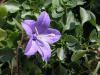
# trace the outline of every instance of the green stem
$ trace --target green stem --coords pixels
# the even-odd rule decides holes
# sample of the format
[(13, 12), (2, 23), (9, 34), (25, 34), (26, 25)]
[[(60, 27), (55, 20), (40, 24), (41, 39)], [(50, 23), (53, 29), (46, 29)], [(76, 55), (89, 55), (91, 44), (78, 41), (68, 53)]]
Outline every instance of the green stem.
[(22, 29), (22, 34), (20, 44), (19, 42), (16, 50), (16, 56), (17, 68), (17, 75), (20, 75), (19, 70), (19, 49), (21, 46), (23, 39), (23, 31)]

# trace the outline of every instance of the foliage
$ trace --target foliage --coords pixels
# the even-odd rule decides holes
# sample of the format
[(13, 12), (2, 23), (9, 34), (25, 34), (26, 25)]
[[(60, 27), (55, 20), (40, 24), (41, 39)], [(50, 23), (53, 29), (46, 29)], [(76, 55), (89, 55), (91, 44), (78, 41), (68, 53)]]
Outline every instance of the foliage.
[[(96, 16), (100, 16), (100, 11), (99, 13), (100, 4), (99, 6), (100, 1), (98, 0), (5, 0), (0, 3), (0, 75), (17, 75), (19, 71), (20, 75), (99, 75), (100, 73), (100, 26), (100, 22), (98, 17)], [(43, 61), (38, 53), (35, 55), (31, 57), (26, 57), (24, 54), (24, 50), (29, 39), (26, 34), (21, 25), (21, 22), (25, 19), (32, 19), (36, 20), (41, 11), (45, 11), (43, 10), (47, 11), (50, 16), (51, 20), (51, 27), (59, 30), (60, 31), (62, 36), (60, 40), (56, 43), (52, 45), (51, 44), (52, 52), (52, 56), (48, 62), (47, 63)]]

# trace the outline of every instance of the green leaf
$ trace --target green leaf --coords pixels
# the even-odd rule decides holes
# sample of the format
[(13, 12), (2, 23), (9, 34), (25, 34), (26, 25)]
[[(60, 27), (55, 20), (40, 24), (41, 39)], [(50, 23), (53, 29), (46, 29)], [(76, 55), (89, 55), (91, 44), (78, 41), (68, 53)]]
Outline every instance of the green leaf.
[(98, 25), (96, 25), (96, 30), (97, 28), (98, 33), (100, 33), (100, 26)]
[(59, 0), (60, 4), (64, 6), (64, 4), (63, 0)]
[(63, 24), (60, 22), (52, 21), (51, 23), (51, 27), (56, 29), (60, 31), (61, 33), (63, 29)]
[(82, 5), (86, 3), (86, 2), (83, 1), (85, 0), (77, 0), (77, 5)]
[(85, 2), (82, 0), (63, 0), (63, 1), (68, 9), (69, 6), (69, 8), (73, 8), (77, 6), (78, 5), (83, 5)]
[(0, 17), (1, 19), (7, 16), (7, 12), (8, 14), (6, 7), (4, 5), (0, 5)]
[(60, 17), (64, 14), (63, 10), (64, 10), (60, 4), (59, 0), (52, 0), (52, 17), (55, 18), (59, 18)]
[(53, 18), (57, 18), (61, 17), (64, 13), (65, 12), (57, 13), (55, 9), (53, 9), (52, 12), (52, 16)]
[(78, 61), (79, 59), (85, 55), (87, 51), (85, 50), (77, 50), (79, 51), (75, 51), (71, 57), (71, 61), (74, 62)]
[(7, 35), (6, 31), (0, 28), (0, 41), (4, 40), (7, 36)]
[(90, 21), (91, 24), (95, 26), (96, 24), (96, 17), (90, 10), (89, 13), (91, 18)]
[(67, 14), (67, 18), (66, 25), (64, 27), (64, 31), (67, 30), (71, 30), (75, 28), (75, 20), (74, 15), (71, 10), (70, 12), (69, 10), (68, 16)]
[(66, 35), (65, 38), (68, 45), (68, 46), (72, 46), (71, 47), (77, 44), (78, 42), (78, 41), (74, 36), (70, 35)]
[(26, 9), (30, 9), (30, 6), (28, 5), (24, 2), (22, 5), (23, 8)]
[(56, 8), (60, 6), (59, 1), (60, 0), (52, 0), (52, 4), (53, 8)]
[(82, 25), (86, 22), (90, 20), (91, 19), (90, 15), (87, 10), (83, 9), (85, 8), (80, 7), (80, 18), (81, 16)]
[(57, 8), (57, 11), (58, 13), (63, 12), (64, 9), (60, 6)]
[(80, 39), (82, 38), (83, 32), (83, 27), (80, 25), (79, 25), (75, 28), (76, 36), (79, 40)]
[(31, 17), (32, 13), (33, 12), (28, 11), (30, 12), (22, 11), (21, 19), (22, 17), (23, 19), (28, 15), (30, 15)]
[(8, 1), (10, 2), (5, 3), (5, 6), (7, 10), (11, 13), (13, 13), (17, 12), (20, 8), (19, 9), (20, 5), (16, 2), (12, 2)]
[(70, 50), (80, 50), (81, 47), (79, 42), (77, 38), (71, 35), (65, 35), (67, 34), (63, 35), (62, 34), (62, 38), (66, 45)]
[(57, 55), (60, 60), (64, 60), (65, 56), (64, 50), (62, 46), (61, 48), (58, 48), (57, 51)]
[(11, 60), (14, 56), (13, 50), (9, 48), (0, 48), (0, 61), (5, 62), (7, 62)]
[(13, 19), (13, 20), (17, 27), (21, 30), (23, 30), (23, 29), (20, 23), (14, 18)]
[(63, 67), (60, 63), (57, 68), (55, 70), (55, 75), (66, 75), (67, 72), (65, 67)]
[(15, 44), (13, 43), (17, 42), (16, 39), (18, 39), (18, 35), (19, 35), (18, 31), (16, 31), (11, 33), (10, 33), (7, 40), (7, 45), (10, 49), (14, 44), (15, 47)]
[(96, 29), (92, 30), (92, 31), (90, 35), (90, 37), (89, 37), (91, 42), (97, 42), (98, 35), (97, 34)]

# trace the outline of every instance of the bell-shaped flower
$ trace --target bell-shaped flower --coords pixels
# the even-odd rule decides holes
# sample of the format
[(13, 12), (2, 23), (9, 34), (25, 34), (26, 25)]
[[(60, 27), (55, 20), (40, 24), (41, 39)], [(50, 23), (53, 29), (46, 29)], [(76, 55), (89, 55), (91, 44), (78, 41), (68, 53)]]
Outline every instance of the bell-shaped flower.
[(41, 13), (37, 19), (37, 21), (33, 20), (25, 20), (22, 22), (22, 26), (26, 32), (29, 37), (30, 38), (25, 50), (24, 54), (28, 56), (34, 55), (36, 52), (40, 52), (39, 53), (45, 61), (49, 61), (48, 60), (51, 56), (51, 49), (49, 45), (50, 44), (54, 43), (58, 41), (60, 39), (61, 35), (59, 31), (55, 29), (49, 28), (50, 22), (50, 18), (48, 14), (46, 14), (48, 13), (44, 11), (42, 12)]

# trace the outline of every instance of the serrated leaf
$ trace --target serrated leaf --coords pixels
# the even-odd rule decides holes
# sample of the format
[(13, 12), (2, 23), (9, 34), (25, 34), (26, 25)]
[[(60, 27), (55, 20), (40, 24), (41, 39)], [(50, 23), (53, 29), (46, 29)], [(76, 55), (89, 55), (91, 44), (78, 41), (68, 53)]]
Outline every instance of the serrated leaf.
[(69, 46), (73, 46), (77, 44), (78, 42), (78, 41), (74, 36), (70, 35), (66, 35), (65, 38), (68, 45)]
[(53, 18), (57, 18), (61, 17), (64, 13), (65, 12), (57, 13), (55, 9), (53, 9), (52, 12), (52, 16)]
[(78, 61), (79, 59), (85, 55), (87, 51), (85, 50), (77, 50), (79, 51), (75, 51), (71, 57), (71, 61), (74, 62)]
[(22, 5), (23, 8), (26, 9), (30, 9), (30, 6), (28, 5), (24, 2)]
[(4, 40), (7, 36), (7, 35), (6, 31), (0, 28), (0, 41)]
[(82, 24), (83, 24), (91, 19), (90, 15), (87, 10), (83, 9), (85, 8), (80, 7), (80, 15)]
[(63, 1), (67, 7), (72, 8), (76, 7), (78, 5), (83, 5), (85, 2), (82, 0), (63, 0)]
[(67, 30), (71, 30), (75, 28), (75, 22), (74, 13), (73, 15), (72, 11), (70, 11), (67, 16), (66, 25), (64, 27), (64, 31)]
[(6, 3), (5, 2), (5, 6), (7, 10), (11, 13), (13, 13), (17, 12), (20, 8), (19, 9), (19, 4), (15, 2), (10, 2), (10, 1)]
[(62, 6), (60, 4), (59, 0), (52, 0), (52, 17), (54, 18), (58, 18), (62, 16), (64, 14), (63, 10), (64, 10)]

